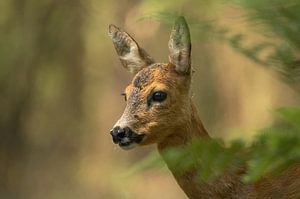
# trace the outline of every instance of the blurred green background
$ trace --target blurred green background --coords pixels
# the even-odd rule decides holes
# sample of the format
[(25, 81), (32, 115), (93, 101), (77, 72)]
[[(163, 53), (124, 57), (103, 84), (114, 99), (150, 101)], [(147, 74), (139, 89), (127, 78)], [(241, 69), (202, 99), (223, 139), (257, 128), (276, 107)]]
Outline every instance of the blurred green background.
[[(26, 199), (111, 198), (146, 199), (159, 198), (172, 199), (186, 198), (169, 172), (158, 170), (146, 171), (127, 176), (127, 170), (139, 163), (140, 159), (153, 150), (155, 146), (143, 147), (128, 151), (124, 151), (113, 145), (109, 131), (123, 111), (125, 103), (120, 94), (132, 77), (121, 65), (108, 35), (108, 25), (112, 23), (127, 30), (158, 62), (166, 62), (168, 58), (167, 44), (174, 17), (180, 14), (185, 15), (190, 25), (192, 37), (192, 61), (195, 72), (193, 83), (193, 95), (203, 122), (212, 136), (228, 139), (237, 138), (251, 139), (257, 129), (270, 125), (273, 121), (271, 110), (281, 106), (300, 106), (299, 65), (296, 59), (300, 50), (299, 31), (299, 4), (294, 1), (273, 0), (263, 1), (226, 1), (216, 0), (212, 1), (180, 0), (169, 1), (147, 0), (126, 0), (122, 1), (94, 0), (1, 0), (0, 5), (0, 171), (0, 199)], [(285, 12), (291, 7), (289, 18), (291, 23), (277, 20), (290, 31), (284, 32), (275, 17)]]

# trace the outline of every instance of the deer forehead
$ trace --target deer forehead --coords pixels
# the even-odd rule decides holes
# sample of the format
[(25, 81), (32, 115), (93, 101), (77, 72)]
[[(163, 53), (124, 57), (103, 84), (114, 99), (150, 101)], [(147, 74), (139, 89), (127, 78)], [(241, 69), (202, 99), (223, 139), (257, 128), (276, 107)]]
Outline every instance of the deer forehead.
[(132, 85), (135, 87), (142, 89), (147, 86), (153, 83), (154, 82), (164, 82), (168, 80), (165, 78), (164, 78), (167, 74), (169, 72), (166, 64), (154, 64), (150, 66), (145, 68), (135, 75), (134, 79), (133, 77)]
[(174, 69), (168, 64), (154, 64), (150, 66), (145, 68), (136, 74), (131, 83), (126, 89), (125, 91), (128, 96), (132, 94), (137, 94), (137, 93), (141, 95), (141, 97), (148, 94), (153, 90), (155, 89), (160, 90), (168, 90), (168, 88), (172, 87), (176, 84), (177, 80), (176, 79), (176, 75), (172, 74), (174, 73)]

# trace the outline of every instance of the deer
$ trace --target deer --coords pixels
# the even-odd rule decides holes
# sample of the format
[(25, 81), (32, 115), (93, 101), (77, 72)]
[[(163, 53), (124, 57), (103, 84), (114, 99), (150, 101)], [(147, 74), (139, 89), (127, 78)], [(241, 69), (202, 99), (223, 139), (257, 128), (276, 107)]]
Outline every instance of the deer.
[[(109, 25), (109, 33), (119, 58), (124, 68), (134, 75), (133, 79), (122, 94), (125, 98), (126, 104), (125, 110), (110, 132), (113, 143), (119, 145), (122, 149), (127, 150), (131, 149), (137, 146), (143, 146), (152, 144), (156, 144), (160, 154), (169, 149), (183, 147), (190, 143), (195, 139), (213, 139), (209, 135), (198, 115), (196, 107), (191, 97), (191, 83), (192, 77), (191, 56), (191, 41), (189, 27), (184, 17), (180, 16), (175, 21), (168, 44), (169, 52), (169, 63), (156, 63), (152, 57), (126, 32), (114, 25)], [(180, 173), (170, 166), (166, 163), (177, 182), (188, 198), (195, 199), (206, 198), (223, 198), (238, 199), (245, 198), (249, 199), (256, 198), (300, 198), (300, 168), (298, 164), (287, 169), (282, 175), (278, 175), (274, 180), (271, 176), (254, 183), (244, 183), (240, 177), (246, 172), (246, 168), (240, 168), (233, 172), (226, 172), (221, 176), (212, 182), (198, 182), (197, 177), (197, 169), (193, 169)]]

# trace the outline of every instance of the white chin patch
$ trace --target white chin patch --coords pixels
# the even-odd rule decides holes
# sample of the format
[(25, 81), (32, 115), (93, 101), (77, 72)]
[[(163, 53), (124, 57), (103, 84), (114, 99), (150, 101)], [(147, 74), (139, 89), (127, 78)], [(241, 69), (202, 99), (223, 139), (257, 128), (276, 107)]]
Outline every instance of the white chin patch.
[(119, 146), (124, 150), (129, 150), (134, 148), (138, 145), (136, 143), (132, 143), (126, 146)]

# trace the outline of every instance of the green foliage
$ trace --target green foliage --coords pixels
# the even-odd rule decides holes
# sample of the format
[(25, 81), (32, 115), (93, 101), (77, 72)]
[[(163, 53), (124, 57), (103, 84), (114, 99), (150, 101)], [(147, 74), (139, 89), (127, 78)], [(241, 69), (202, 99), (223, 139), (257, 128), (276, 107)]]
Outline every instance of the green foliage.
[[(183, 148), (176, 148), (166, 151), (163, 155), (164, 161), (168, 163), (168, 167), (180, 173), (193, 169), (198, 170), (199, 180), (204, 181), (210, 181), (217, 178), (225, 172), (233, 172), (245, 167), (248, 168), (246, 174), (241, 177), (244, 182), (254, 182), (269, 174), (274, 175), (285, 169), (291, 165), (300, 161), (300, 109), (296, 108), (279, 108), (276, 112), (280, 121), (280, 126), (276, 125), (260, 130), (258, 135), (251, 143), (247, 143), (242, 140), (233, 140), (226, 146), (222, 141), (215, 139), (201, 139), (195, 140), (187, 146)], [(139, 166), (133, 168), (136, 172), (144, 169), (148, 169), (154, 166), (161, 166), (162, 159), (156, 154), (148, 156)]]
[[(226, 1), (216, 0), (214, 4), (236, 6), (243, 9), (244, 15), (240, 20), (243, 20), (251, 26), (256, 34), (264, 37), (264, 41), (257, 41), (250, 45), (246, 45), (246, 41), (250, 33), (243, 33), (230, 30), (230, 28), (223, 25), (219, 25), (216, 21), (223, 16), (217, 15), (213, 16), (206, 13), (201, 17), (192, 15), (188, 12), (168, 12), (160, 11), (156, 13), (152, 13), (145, 16), (141, 19), (150, 19), (157, 20), (170, 25), (178, 15), (185, 15), (188, 19), (190, 26), (191, 24), (194, 39), (213, 39), (213, 41), (222, 41), (228, 43), (231, 47), (256, 63), (262, 66), (271, 68), (279, 73), (283, 79), (289, 83), (298, 85), (300, 81), (300, 39), (299, 35), (300, 31), (300, 2), (297, 0), (263, 0), (230, 0)], [(204, 13), (205, 6), (209, 7), (210, 5), (204, 5), (202, 1), (197, 2), (191, 1), (196, 8), (201, 8)], [(300, 89), (297, 86), (296, 90)]]
[(300, 130), (300, 109), (298, 108), (290, 108), (284, 107), (286, 108), (280, 108), (275, 111), (276, 114), (283, 119), (290, 123)]
[[(268, 37), (274, 38), (278, 41), (274, 41), (275, 45), (272, 46), (272, 50), (262, 64), (272, 66), (284, 76), (286, 80), (294, 82), (295, 81), (299, 81), (300, 75), (300, 66), (299, 61), (300, 57), (300, 40), (299, 36), (300, 28), (300, 2), (296, 0), (291, 0), (287, 1), (283, 0), (270, 0), (260, 1), (256, 0), (252, 1), (246, 0), (241, 0), (236, 2), (247, 11), (247, 20), (257, 29), (261, 28), (261, 33)], [(255, 61), (256, 56), (251, 58)]]
[[(251, 158), (247, 161), (248, 169), (248, 174), (242, 178), (246, 181), (254, 181), (258, 180), (265, 175), (269, 173), (277, 173), (285, 169), (292, 164), (300, 161), (300, 136), (299, 129), (283, 127), (272, 127), (265, 129), (261, 130), (260, 134), (250, 148), (251, 154)], [(289, 123), (290, 125), (294, 125), (293, 123)]]
[[(250, 44), (247, 43), (250, 33), (245, 33), (234, 31), (223, 25), (222, 26), (217, 23), (218, 15), (204, 14), (199, 16), (191, 14), (193, 12), (167, 12), (161, 11), (147, 15), (142, 19), (153, 19), (170, 25), (178, 15), (185, 15), (190, 24), (194, 41), (205, 38), (211, 41), (225, 42), (235, 50), (259, 65), (272, 69), (278, 72), (284, 80), (295, 88), (296, 91), (300, 91), (300, 5), (300, 1), (296, 0), (231, 0), (225, 1), (217, 0), (212, 2), (222, 5), (228, 5), (243, 9), (243, 15), (242, 20), (251, 26), (255, 33), (260, 35), (263, 39), (259, 41), (255, 41)], [(209, 181), (214, 179), (226, 171), (233, 171), (242, 167), (247, 167), (247, 173), (241, 178), (246, 182), (251, 182), (256, 181), (268, 174), (274, 174), (285, 169), (292, 164), (300, 161), (300, 109), (295, 107), (293, 108), (279, 108), (273, 112), (277, 119), (274, 125), (264, 129), (259, 130), (258, 134), (251, 143), (247, 143), (242, 140), (236, 140), (232, 141), (226, 145), (219, 140), (209, 139), (200, 139), (194, 141), (184, 148), (174, 149), (164, 152), (163, 157), (170, 167), (180, 173), (195, 168), (199, 171), (199, 180)], [(192, 4), (203, 11), (214, 3), (204, 5), (202, 1), (185, 1)], [(157, 160), (161, 160), (156, 154), (147, 158), (147, 164), (153, 162), (157, 166)]]
[(245, 157), (243, 149), (244, 143), (239, 140), (233, 141), (228, 148), (225, 148), (220, 140), (212, 139), (198, 139), (191, 143), (187, 147), (180, 149), (174, 149), (167, 151), (163, 155), (165, 160), (168, 164), (174, 170), (180, 173), (195, 168), (199, 171), (199, 180), (209, 181), (214, 179), (220, 175), (227, 170), (234, 170), (236, 166), (240, 165), (244, 160), (237, 157)]

